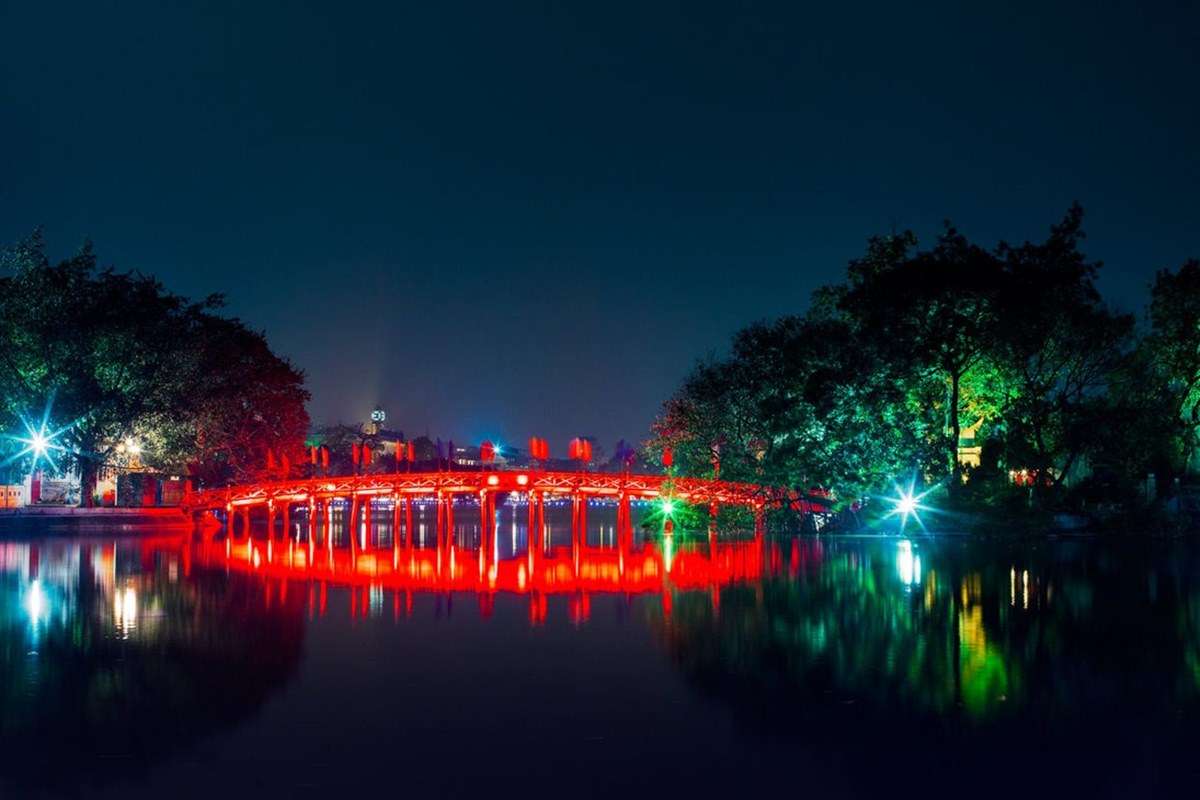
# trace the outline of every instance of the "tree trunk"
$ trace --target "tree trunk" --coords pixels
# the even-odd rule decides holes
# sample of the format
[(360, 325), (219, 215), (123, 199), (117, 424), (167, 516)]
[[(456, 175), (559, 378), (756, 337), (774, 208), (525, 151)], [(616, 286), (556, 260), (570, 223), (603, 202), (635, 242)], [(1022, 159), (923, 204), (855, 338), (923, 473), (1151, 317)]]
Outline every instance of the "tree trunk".
[(951, 372), (951, 390), (949, 407), (950, 425), (950, 439), (951, 478), (948, 490), (951, 497), (957, 496), (962, 482), (962, 468), (958, 455), (959, 439), (961, 431), (961, 426), (959, 416), (960, 374), (956, 372)]
[(81, 490), (80, 505), (85, 508), (93, 508), (95, 504), (94, 498), (98, 475), (98, 468), (94, 460), (89, 458), (80, 462), (80, 476)]

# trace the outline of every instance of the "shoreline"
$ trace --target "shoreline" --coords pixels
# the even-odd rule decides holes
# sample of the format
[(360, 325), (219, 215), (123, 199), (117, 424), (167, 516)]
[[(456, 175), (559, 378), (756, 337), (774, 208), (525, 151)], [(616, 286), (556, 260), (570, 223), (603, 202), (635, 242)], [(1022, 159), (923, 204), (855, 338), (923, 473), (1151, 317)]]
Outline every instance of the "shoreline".
[(91, 533), (103, 534), (115, 532), (127, 533), (154, 532), (166, 528), (188, 529), (192, 523), (189, 517), (178, 507), (122, 508), (94, 508), (49, 506), (0, 509), (0, 537), (11, 535), (58, 533), (78, 534)]

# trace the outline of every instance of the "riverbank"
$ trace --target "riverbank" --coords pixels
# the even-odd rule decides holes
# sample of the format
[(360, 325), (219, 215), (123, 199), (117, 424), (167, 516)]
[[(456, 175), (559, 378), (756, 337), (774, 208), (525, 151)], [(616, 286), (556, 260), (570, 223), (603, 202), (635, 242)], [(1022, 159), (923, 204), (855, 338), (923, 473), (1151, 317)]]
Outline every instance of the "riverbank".
[(192, 522), (178, 507), (150, 508), (83, 508), (75, 507), (35, 506), (12, 509), (0, 509), (0, 536), (54, 533), (55, 534), (122, 533), (158, 532), (165, 528), (188, 528)]

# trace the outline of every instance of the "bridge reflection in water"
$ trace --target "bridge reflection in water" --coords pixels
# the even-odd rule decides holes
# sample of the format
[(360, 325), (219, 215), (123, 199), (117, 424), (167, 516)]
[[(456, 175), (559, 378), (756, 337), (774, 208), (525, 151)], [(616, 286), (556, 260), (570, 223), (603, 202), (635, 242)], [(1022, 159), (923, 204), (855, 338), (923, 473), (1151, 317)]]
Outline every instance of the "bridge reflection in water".
[[(384, 605), (387, 592), (396, 617), (412, 613), (414, 593), (471, 593), (477, 597), (481, 615), (490, 617), (498, 592), (527, 596), (531, 623), (545, 622), (549, 596), (566, 596), (569, 616), (578, 623), (589, 619), (592, 594), (660, 595), (664, 614), (670, 615), (674, 591), (707, 591), (718, 608), (722, 586), (761, 579), (764, 569), (764, 540), (762, 534), (732, 539), (713, 530), (695, 535), (649, 534), (633, 525), (633, 516), (616, 512), (613, 524), (604, 524), (614, 511), (595, 502), (592, 526), (575, 505), (545, 509), (541, 533), (530, 542), (521, 502), (482, 512), (492, 517), (479, 523), (454, 524), (454, 504), (437, 509), (451, 520), (435, 522), (444, 534), (434, 538), (421, 507), (407, 506), (407, 520), (396, 526), (392, 507), (384, 501), (354, 517), (341, 514), (335, 504), (311, 525), (302, 519), (280, 531), (263, 528), (252, 535), (238, 536), (221, 531), (203, 533), (199, 541), (186, 549), (187, 558), (202, 567), (230, 569), (278, 581), (278, 592), (286, 593), (288, 581), (307, 581), (312, 613), (325, 613), (330, 585), (351, 588), (351, 614), (365, 614)], [(459, 518), (478, 517), (479, 509), (459, 506)], [(571, 524), (555, 525), (554, 516), (564, 516), (570, 508)], [(339, 519), (357, 519), (354, 535)]]
[[(49, 537), (0, 543), (0, 796), (78, 796), (82, 785), (104, 787), (95, 797), (211, 797), (260, 779), (264, 764), (286, 766), (272, 773), (280, 793), (315, 796), (394, 790), (398, 773), (417, 796), (486, 793), (511, 774), (554, 790), (617, 775), (616, 794), (735, 794), (758, 786), (795, 793), (798, 757), (808, 786), (823, 794), (882, 796), (935, 752), (945, 796), (984, 783), (1000, 798), (1026, 793), (1033, 774), (1041, 795), (1167, 796), (1170, 781), (1196, 782), (1193, 753), (1200, 728), (1200, 552), (1193, 541), (1096, 540), (1042, 541), (831, 537), (736, 539), (695, 534), (617, 536), (612, 506), (592, 505), (591, 523), (571, 533), (569, 505), (548, 508), (549, 535), (529, 545), (520, 504), (503, 503), (491, 538), (464, 501), (450, 538), (421, 542), (420, 527), (433, 510), (415, 508), (412, 544), (381, 501), (355, 531), (334, 523), (309, 540), (303, 521), (269, 537), (265, 526), (231, 539), (222, 531), (122, 539)], [(537, 746), (534, 766), (502, 745), (514, 730)], [(466, 613), (449, 625), (442, 613), (465, 599)], [(542, 627), (531, 636), (513, 636), (527, 616)], [(470, 758), (454, 742), (471, 742)]]

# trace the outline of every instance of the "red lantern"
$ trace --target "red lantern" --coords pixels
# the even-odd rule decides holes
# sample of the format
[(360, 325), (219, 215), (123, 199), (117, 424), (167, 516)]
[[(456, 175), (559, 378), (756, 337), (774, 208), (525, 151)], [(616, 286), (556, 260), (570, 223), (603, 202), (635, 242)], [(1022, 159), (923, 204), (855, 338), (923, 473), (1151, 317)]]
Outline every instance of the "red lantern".
[(495, 459), (495, 452), (494, 445), (489, 441), (485, 440), (480, 447), (480, 461), (483, 463), (492, 463)]
[(673, 450), (669, 447), (664, 447), (662, 453), (662, 465), (668, 468), (673, 465)]
[(357, 443), (352, 443), (352, 463), (356, 466), (360, 463), (361, 459), (361, 446)]
[(328, 446), (321, 446), (320, 449), (321, 466), (327, 470), (330, 465), (330, 452)]
[(591, 441), (587, 439), (583, 439), (581, 442), (581, 460), (586, 463), (590, 463), (592, 460), (592, 445)]
[(407, 452), (406, 454), (408, 462), (413, 463), (415, 460), (415, 444), (411, 441), (407, 443)]
[(394, 458), (397, 465), (400, 463), (403, 457), (403, 448), (404, 446), (402, 442), (395, 442), (395, 447)]
[(310, 461), (311, 465), (316, 466), (318, 462), (318, 448), (315, 446), (310, 446)]
[(266, 466), (269, 471), (274, 471), (276, 467), (276, 463), (274, 454), (272, 449), (267, 448)]
[(371, 462), (372, 452), (370, 446), (364, 443), (361, 450), (362, 460), (363, 467), (369, 466)]

